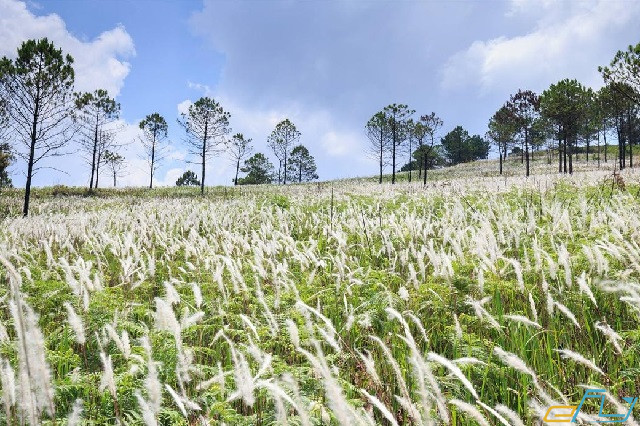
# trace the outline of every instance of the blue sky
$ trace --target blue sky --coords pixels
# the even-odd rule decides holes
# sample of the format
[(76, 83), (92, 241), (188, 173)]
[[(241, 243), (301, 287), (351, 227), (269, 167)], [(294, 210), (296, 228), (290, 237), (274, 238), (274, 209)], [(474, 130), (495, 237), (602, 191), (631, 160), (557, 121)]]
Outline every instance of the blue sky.
[[(364, 125), (371, 115), (389, 103), (407, 103), (421, 115), (434, 111), (444, 120), (444, 133), (459, 124), (473, 133), (484, 134), (489, 116), (518, 88), (540, 91), (562, 78), (576, 78), (596, 89), (602, 84), (596, 66), (608, 63), (617, 50), (640, 41), (637, 24), (640, 13), (640, 2), (629, 0), (463, 0), (447, 1), (357, 0), (79, 1), (56, 0), (22, 3), (16, 0), (0, 0), (0, 55), (13, 56), (21, 40), (46, 36), (75, 57), (78, 90), (108, 89), (121, 104), (123, 131), (118, 138), (129, 144), (122, 150), (127, 159), (127, 174), (119, 181), (123, 185), (145, 185), (149, 173), (137, 137), (136, 125), (147, 113), (160, 112), (169, 122), (171, 148), (157, 175), (157, 185), (170, 184), (189, 166), (182, 131), (176, 123), (178, 111), (202, 95), (215, 97), (231, 115), (232, 130), (253, 138), (256, 150), (271, 155), (266, 146), (266, 137), (278, 121), (289, 117), (303, 134), (301, 140), (316, 158), (321, 179), (375, 174), (375, 162), (367, 158)], [(35, 177), (35, 185), (65, 184), (86, 186), (90, 171), (76, 154), (54, 160), (66, 173), (44, 170)], [(211, 161), (207, 169), (207, 184), (230, 184), (234, 170), (224, 153)], [(24, 164), (18, 163), (12, 169), (15, 184), (24, 183)]]

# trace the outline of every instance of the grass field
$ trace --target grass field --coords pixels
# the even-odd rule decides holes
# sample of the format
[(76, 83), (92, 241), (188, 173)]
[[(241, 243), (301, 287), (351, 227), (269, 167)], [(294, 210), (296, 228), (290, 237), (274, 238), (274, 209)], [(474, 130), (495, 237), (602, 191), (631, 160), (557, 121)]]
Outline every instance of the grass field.
[[(37, 189), (30, 218), (20, 218), (20, 191), (0, 192), (0, 325), (0, 373), (3, 405), (0, 424), (303, 424), (373, 424), (538, 425), (550, 405), (577, 405), (586, 386), (608, 389), (610, 403), (626, 407), (623, 397), (640, 395), (640, 327), (640, 174), (627, 170), (614, 182), (611, 165), (577, 164), (574, 176), (560, 176), (539, 160), (530, 179), (523, 178), (520, 164), (507, 164), (508, 176), (495, 178), (496, 162), (482, 162), (432, 172), (427, 187), (418, 184), (378, 185), (365, 179), (283, 187), (209, 188), (204, 198), (189, 189), (103, 190), (85, 197), (81, 189)], [(591, 420), (586, 407), (580, 421)]]

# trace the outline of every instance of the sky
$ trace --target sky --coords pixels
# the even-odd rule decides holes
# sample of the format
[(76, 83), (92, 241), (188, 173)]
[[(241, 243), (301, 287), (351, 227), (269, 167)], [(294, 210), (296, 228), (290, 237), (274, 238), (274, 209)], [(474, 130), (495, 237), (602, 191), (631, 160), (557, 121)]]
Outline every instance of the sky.
[[(596, 67), (610, 63), (616, 51), (640, 42), (640, 2), (633, 0), (277, 0), (73, 0), (35, 1), (0, 0), (0, 56), (15, 57), (17, 49), (25, 39), (47, 37), (75, 59), (76, 91), (107, 90), (121, 105), (119, 139), (127, 167), (117, 186), (148, 185), (149, 169), (139, 138), (138, 123), (148, 114), (159, 112), (169, 124), (169, 147), (155, 179), (155, 185), (172, 185), (185, 170), (199, 171), (184, 142), (185, 134), (177, 122), (178, 115), (201, 96), (211, 96), (231, 114), (231, 131), (253, 139), (254, 152), (262, 152), (276, 162), (265, 141), (277, 123), (288, 117), (302, 134), (300, 141), (316, 159), (320, 180), (376, 174), (376, 161), (368, 157), (364, 126), (370, 117), (389, 103), (407, 103), (418, 117), (433, 111), (445, 121), (441, 136), (459, 124), (473, 134), (485, 134), (488, 119), (518, 88), (540, 92), (563, 78), (575, 78), (596, 89), (603, 84)], [(91, 170), (72, 144), (69, 155), (49, 160), (34, 178), (34, 185), (88, 185)], [(227, 155), (221, 154), (208, 161), (206, 185), (231, 185), (235, 169)], [(10, 169), (15, 186), (24, 185), (26, 165), (21, 160)], [(112, 183), (106, 172), (100, 176), (101, 186)]]

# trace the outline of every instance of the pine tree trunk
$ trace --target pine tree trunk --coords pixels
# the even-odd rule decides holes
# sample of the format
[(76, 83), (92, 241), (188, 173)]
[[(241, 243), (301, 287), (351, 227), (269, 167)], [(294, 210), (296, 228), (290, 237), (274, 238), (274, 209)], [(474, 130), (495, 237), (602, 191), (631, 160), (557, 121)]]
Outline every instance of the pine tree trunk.
[(619, 166), (620, 170), (624, 169), (624, 165), (623, 160), (624, 159), (623, 150), (624, 141), (622, 135), (620, 120), (618, 119), (616, 123), (616, 129), (618, 137), (618, 156)]
[(629, 149), (629, 167), (633, 169), (633, 143), (631, 123), (631, 114), (629, 108), (627, 111), (627, 138)]
[(92, 190), (94, 186), (94, 176), (95, 168), (96, 156), (98, 140), (98, 126), (96, 122), (96, 126), (94, 130), (94, 141), (92, 153), (91, 175), (90, 182), (90, 190)]
[(573, 156), (573, 149), (574, 141), (572, 138), (569, 143), (569, 174), (572, 174), (573, 172), (573, 166), (572, 162)]
[(412, 170), (411, 151), (412, 146), (411, 142), (411, 138), (409, 138), (409, 173), (408, 180), (410, 184), (412, 180)]
[(604, 146), (605, 150), (604, 159), (606, 164), (608, 161), (608, 155), (607, 150), (608, 152), (608, 146), (606, 136), (606, 128), (603, 124), (603, 130)]
[(589, 160), (589, 155), (590, 143), (590, 139), (588, 136), (586, 143), (587, 141), (586, 150), (586, 161), (588, 164)]
[(23, 209), (23, 217), (27, 217), (29, 212), (30, 196), (33, 171), (34, 158), (36, 139), (36, 119), (34, 119), (33, 127), (33, 131), (31, 137), (29, 156), (25, 194)]
[(529, 177), (530, 173), (530, 166), (529, 153), (528, 134), (528, 130), (525, 130), (525, 146), (526, 166), (526, 177)]
[(423, 156), (424, 160), (424, 167), (423, 181), (423, 185), (426, 185), (427, 179), (428, 158), (428, 154), (425, 149), (425, 151)]
[(283, 171), (283, 184), (286, 185), (287, 177), (287, 155), (286, 152), (284, 156)]
[(206, 166), (206, 148), (208, 136), (208, 122), (206, 122), (205, 125), (202, 150), (201, 156), (202, 158), (202, 178), (200, 187), (201, 189), (201, 194), (204, 195), (205, 174)]
[(392, 138), (392, 184), (395, 184), (396, 178), (395, 179), (396, 163), (396, 131), (395, 124), (393, 125)]
[(236, 170), (234, 182), (234, 186), (236, 186), (238, 185), (238, 181), (239, 167), (240, 160), (239, 158), (237, 159)]
[(40, 95), (40, 91), (38, 87), (36, 95), (36, 99), (33, 117), (30, 148), (29, 155), (25, 195), (23, 209), (23, 217), (27, 217), (29, 212), (30, 196), (34, 162), (35, 152), (35, 148), (37, 140), (37, 124), (39, 120)]
[(281, 178), (282, 160), (279, 159), (278, 176), (278, 185), (280, 185), (282, 183)]
[(562, 138), (559, 132), (558, 135), (558, 159), (559, 173), (562, 173)]
[(568, 138), (566, 134), (566, 132), (564, 136), (563, 147), (563, 163), (564, 161), (563, 167), (564, 165), (563, 171), (566, 175), (567, 171), (567, 154)]
[(99, 169), (101, 161), (102, 155), (102, 154), (99, 150), (98, 152), (97, 160), (96, 165), (96, 169), (95, 184), (94, 186), (96, 190), (99, 186)]
[(151, 151), (151, 158), (150, 179), (150, 183), (149, 188), (152, 189), (153, 187), (153, 180), (155, 161), (155, 156), (156, 138), (156, 134), (154, 129), (152, 144)]
[(384, 137), (382, 128), (381, 127), (380, 134), (380, 147), (379, 168), (379, 184), (382, 184), (383, 172), (383, 151), (384, 145), (383, 140)]
[[(417, 157), (419, 158), (417, 161), (419, 168), (419, 172), (418, 179), (420, 179), (422, 174), (422, 161), (420, 161), (420, 156)], [(423, 153), (423, 146), (424, 145), (420, 144), (418, 150), (421, 153)], [(411, 156), (410, 159), (411, 161)]]
[(598, 133), (597, 138), (598, 136), (597, 143), (598, 161), (598, 168), (600, 168), (600, 163), (601, 161), (600, 156), (601, 158), (600, 140), (600, 133), (598, 130)]

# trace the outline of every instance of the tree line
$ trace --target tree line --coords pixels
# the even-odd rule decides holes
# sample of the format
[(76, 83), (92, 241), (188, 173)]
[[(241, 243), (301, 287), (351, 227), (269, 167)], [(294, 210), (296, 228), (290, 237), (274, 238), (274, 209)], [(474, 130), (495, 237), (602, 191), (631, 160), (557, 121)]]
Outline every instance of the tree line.
[(499, 151), (499, 171), (502, 175), (503, 162), (510, 148), (521, 154), (521, 161), (526, 164), (526, 176), (530, 176), (530, 152), (546, 147), (547, 161), (551, 164), (553, 152), (557, 155), (559, 173), (573, 173), (573, 157), (579, 152), (586, 152), (586, 161), (589, 162), (589, 154), (596, 154), (599, 167), (604, 146), (604, 161), (608, 163), (609, 151), (608, 147), (614, 137), (617, 147), (615, 158), (617, 168), (633, 167), (633, 146), (638, 144), (640, 137), (640, 43), (623, 51), (618, 51), (609, 65), (598, 67), (605, 85), (597, 91), (585, 86), (575, 79), (565, 79), (553, 84), (540, 94), (527, 90), (520, 90), (509, 98), (494, 114), (489, 120), (487, 137)]
[(586, 152), (586, 162), (595, 149), (599, 167), (604, 147), (604, 161), (609, 162), (609, 146), (614, 138), (617, 151), (615, 158), (617, 168), (633, 167), (633, 148), (640, 141), (640, 43), (617, 52), (609, 65), (598, 68), (604, 80), (604, 87), (594, 90), (573, 79), (561, 80), (539, 94), (529, 90), (518, 90), (490, 118), (485, 136), (471, 135), (459, 125), (438, 140), (436, 136), (443, 126), (442, 120), (432, 113), (414, 118), (415, 111), (404, 104), (391, 104), (374, 114), (365, 125), (365, 132), (369, 142), (369, 154), (376, 160), (378, 167), (378, 181), (382, 184), (384, 167), (391, 165), (391, 182), (395, 184), (398, 159), (408, 156), (408, 162), (399, 169), (408, 173), (408, 180), (412, 181), (412, 172), (416, 170), (426, 185), (427, 170), (438, 166), (451, 165), (487, 158), (491, 144), (498, 150), (499, 174), (503, 174), (503, 163), (509, 153), (520, 155), (527, 177), (531, 172), (531, 155), (546, 147), (548, 164), (552, 162), (552, 154), (557, 154), (559, 173), (573, 173), (573, 158), (579, 152)]
[[(12, 186), (7, 167), (17, 158), (24, 159), (27, 165), (23, 215), (28, 215), (33, 176), (43, 167), (42, 159), (68, 154), (71, 142), (77, 142), (79, 154), (90, 170), (89, 177), (89, 191), (98, 188), (101, 168), (107, 167), (115, 185), (124, 168), (124, 157), (119, 153), (124, 144), (116, 136), (123, 129), (120, 123), (120, 104), (103, 89), (82, 93), (74, 92), (75, 75), (72, 57), (56, 47), (46, 38), (36, 40), (26, 40), (17, 50), (17, 57), (13, 60), (6, 57), (0, 58), (0, 187)], [(204, 194), (207, 161), (216, 155), (226, 152), (235, 164), (234, 184), (249, 184), (303, 182), (318, 179), (314, 157), (299, 142), (301, 134), (290, 120), (286, 119), (278, 124), (266, 141), (278, 160), (278, 171), (263, 153), (255, 153), (249, 158), (253, 150), (252, 141), (237, 133), (230, 137), (230, 113), (224, 110), (221, 104), (211, 97), (202, 97), (188, 107), (188, 111), (181, 113), (177, 121), (186, 133), (185, 143), (195, 163), (200, 165), (200, 179), (190, 170), (176, 184), (192, 184), (196, 181)], [(168, 124), (165, 118), (156, 112), (146, 116), (139, 124), (140, 138), (149, 167), (149, 188), (153, 188), (154, 176), (169, 149)], [(240, 171), (247, 174), (239, 178)]]
[(378, 163), (378, 181), (382, 184), (384, 166), (391, 165), (391, 182), (395, 183), (398, 163), (403, 156), (407, 158), (407, 163), (399, 169), (408, 172), (408, 181), (412, 181), (413, 170), (417, 170), (418, 176), (426, 185), (427, 177), (427, 170), (437, 166), (450, 165), (487, 158), (489, 153), (489, 142), (479, 135), (471, 135), (461, 126), (457, 126), (438, 141), (437, 135), (443, 126), (443, 122), (434, 112), (414, 118), (415, 111), (404, 104), (390, 104), (372, 116), (364, 127), (369, 142), (369, 153)]

